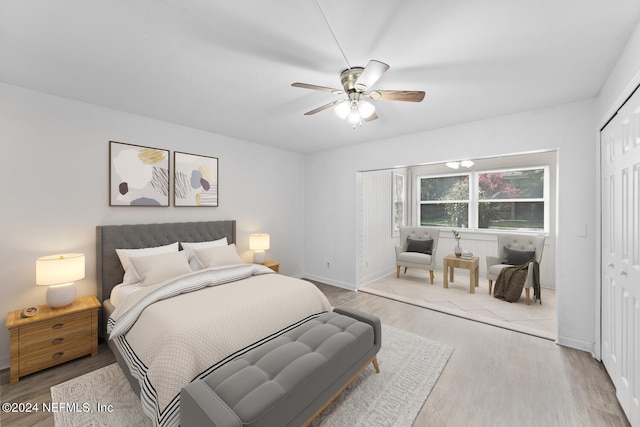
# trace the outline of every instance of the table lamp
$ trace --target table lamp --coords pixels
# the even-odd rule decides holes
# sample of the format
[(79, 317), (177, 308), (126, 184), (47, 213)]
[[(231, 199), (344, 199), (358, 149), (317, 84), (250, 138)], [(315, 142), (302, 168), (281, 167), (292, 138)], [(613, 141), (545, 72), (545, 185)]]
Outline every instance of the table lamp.
[(85, 256), (81, 252), (40, 257), (36, 259), (36, 285), (48, 286), (46, 296), (47, 304), (51, 307), (61, 307), (72, 303), (75, 298), (76, 292), (74, 281), (85, 278)]
[(269, 234), (250, 234), (249, 245), (250, 250), (254, 251), (254, 263), (263, 264), (265, 260), (265, 251), (269, 249), (270, 245), (270, 238)]

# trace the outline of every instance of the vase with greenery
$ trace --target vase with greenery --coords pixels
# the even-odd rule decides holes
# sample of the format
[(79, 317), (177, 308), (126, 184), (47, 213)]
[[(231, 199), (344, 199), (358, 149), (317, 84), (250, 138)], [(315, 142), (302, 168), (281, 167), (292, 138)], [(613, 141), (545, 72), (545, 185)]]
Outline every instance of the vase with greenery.
[(456, 240), (456, 245), (454, 249), (454, 253), (457, 258), (460, 258), (462, 254), (462, 250), (460, 246), (460, 241), (461, 237), (458, 231), (456, 230), (452, 230), (454, 237)]

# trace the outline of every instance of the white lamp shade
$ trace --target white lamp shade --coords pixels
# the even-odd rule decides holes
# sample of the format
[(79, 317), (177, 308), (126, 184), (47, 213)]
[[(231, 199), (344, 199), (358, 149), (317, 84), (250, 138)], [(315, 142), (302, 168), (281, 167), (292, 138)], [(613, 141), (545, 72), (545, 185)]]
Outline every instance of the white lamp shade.
[(54, 307), (62, 307), (72, 303), (75, 298), (76, 293), (74, 281), (79, 280), (85, 277), (85, 258), (84, 254), (78, 253), (65, 254), (40, 257), (36, 259), (36, 285), (49, 286), (46, 295), (46, 299), (49, 306)]
[(375, 109), (374, 105), (364, 100), (360, 100), (362, 101), (359, 101), (359, 112), (363, 119), (366, 119), (370, 117), (375, 111)]
[(85, 258), (84, 254), (78, 253), (66, 254), (47, 256), (37, 258), (36, 263), (36, 284), (46, 286), (69, 283), (85, 278)]
[(346, 119), (349, 114), (351, 110), (351, 102), (345, 100), (336, 105), (334, 109), (335, 112), (338, 117), (342, 119)]
[(270, 238), (269, 234), (250, 234), (249, 245), (250, 250), (254, 251), (254, 262), (259, 264), (263, 264), (265, 260), (265, 253), (264, 251), (269, 249), (270, 245)]
[(359, 124), (362, 120), (362, 118), (357, 108), (352, 108), (350, 112), (347, 117), (347, 122), (354, 125)]
[(269, 234), (251, 234), (249, 240), (249, 246), (250, 250), (255, 251), (262, 251), (270, 249), (270, 238)]

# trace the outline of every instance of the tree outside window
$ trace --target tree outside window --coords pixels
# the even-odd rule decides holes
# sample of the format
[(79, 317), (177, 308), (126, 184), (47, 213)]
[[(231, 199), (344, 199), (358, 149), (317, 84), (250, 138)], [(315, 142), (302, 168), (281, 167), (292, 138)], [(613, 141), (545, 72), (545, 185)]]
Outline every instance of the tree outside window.
[[(427, 226), (469, 228), (470, 209), (474, 214), (470, 216), (477, 219), (477, 224), (472, 224), (472, 228), (485, 229), (524, 230), (545, 230), (545, 197), (544, 190), (545, 168), (540, 168), (473, 172), (466, 174), (431, 177), (419, 177), (420, 191), (420, 225)], [(474, 181), (475, 195), (471, 192), (470, 181)]]
[(544, 229), (544, 169), (519, 170), (478, 173), (478, 229), (494, 229), (521, 230), (525, 229), (536, 230)]
[(469, 174), (462, 175), (428, 178), (423, 178), (420, 180), (421, 190), (420, 223), (424, 226), (433, 226), (467, 228), (469, 215)]

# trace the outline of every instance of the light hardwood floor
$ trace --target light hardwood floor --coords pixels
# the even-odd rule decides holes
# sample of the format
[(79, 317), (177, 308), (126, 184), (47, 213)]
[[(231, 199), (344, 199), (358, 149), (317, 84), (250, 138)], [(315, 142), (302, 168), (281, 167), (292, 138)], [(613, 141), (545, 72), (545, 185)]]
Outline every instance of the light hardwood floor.
[[(418, 416), (414, 426), (524, 426), (629, 426), (625, 416), (615, 397), (615, 390), (602, 365), (587, 353), (558, 346), (551, 341), (495, 327), (361, 292), (352, 292), (321, 284), (317, 284), (334, 306), (343, 305), (369, 312), (379, 316), (382, 322), (452, 346), (455, 350), (441, 376)], [(97, 358), (87, 357), (25, 377), (16, 385), (9, 386), (8, 370), (0, 372), (1, 402), (50, 401), (49, 388), (53, 385), (114, 362), (114, 357), (103, 343)], [(22, 417), (1, 413), (0, 426), (31, 425), (53, 426), (51, 414), (32, 414)], [(380, 368), (384, 370), (384, 360), (380, 359)]]

